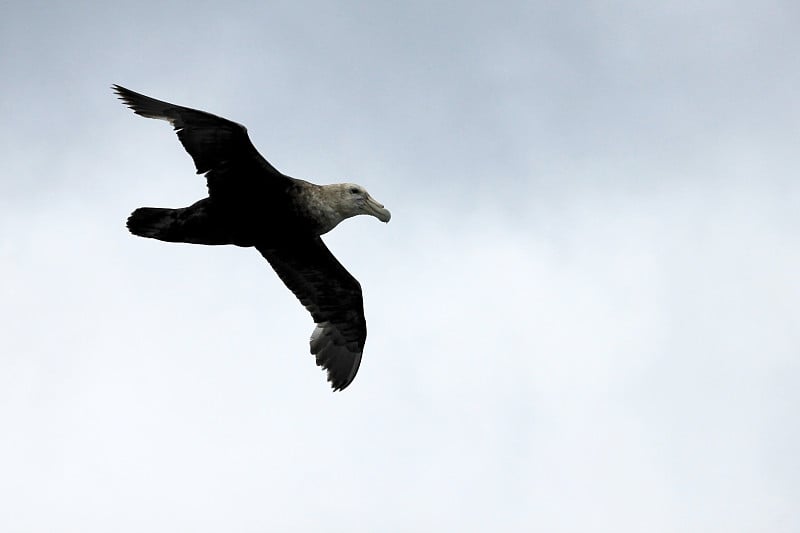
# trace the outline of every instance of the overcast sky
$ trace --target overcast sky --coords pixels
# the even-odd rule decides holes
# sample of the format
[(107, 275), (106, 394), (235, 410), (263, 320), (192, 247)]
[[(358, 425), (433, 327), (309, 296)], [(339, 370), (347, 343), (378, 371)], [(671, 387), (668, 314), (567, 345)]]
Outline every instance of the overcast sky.
[[(9, 532), (518, 531), (575, 532), (795, 532), (800, 530), (800, 164), (799, 160), (800, 6), (796, 1), (722, 2), (230, 2), (12, 2), (0, 7), (0, 259), (0, 530)], [(353, 181), (363, 185), (394, 214), (388, 226), (364, 216), (344, 222), (325, 241), (362, 285), (370, 333), (358, 377), (347, 390), (333, 394), (308, 351), (312, 319), (253, 249), (168, 244), (129, 236), (123, 223), (140, 206), (182, 207), (205, 196), (205, 184), (167, 124), (135, 116), (112, 96), (111, 83), (244, 122), (261, 153), (282, 171), (318, 183)]]

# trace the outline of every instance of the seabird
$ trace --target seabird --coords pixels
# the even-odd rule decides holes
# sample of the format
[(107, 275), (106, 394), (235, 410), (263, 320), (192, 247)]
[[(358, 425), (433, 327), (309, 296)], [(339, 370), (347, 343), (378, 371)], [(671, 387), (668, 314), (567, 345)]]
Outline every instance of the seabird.
[(327, 378), (334, 390), (344, 389), (353, 381), (359, 367), (367, 333), (360, 284), (337, 260), (320, 238), (347, 218), (363, 214), (388, 222), (392, 214), (362, 187), (351, 183), (319, 185), (284, 175), (261, 156), (251, 142), (244, 126), (212, 114), (157, 100), (114, 84), (113, 89), (122, 101), (137, 114), (149, 118), (166, 120), (173, 126), (182, 145), (194, 161), (198, 174), (205, 174), (209, 196), (185, 208), (138, 207), (128, 218), (127, 227), (133, 235), (165, 241), (210, 245), (233, 245), (256, 248), (310, 313), (316, 325), (310, 340), (311, 353), (315, 355), (317, 364), (327, 370)]

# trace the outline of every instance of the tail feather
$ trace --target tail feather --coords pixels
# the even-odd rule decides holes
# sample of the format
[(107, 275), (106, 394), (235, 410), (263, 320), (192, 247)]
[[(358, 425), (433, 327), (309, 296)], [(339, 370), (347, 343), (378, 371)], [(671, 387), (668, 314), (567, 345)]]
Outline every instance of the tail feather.
[(143, 237), (156, 239), (169, 242), (179, 242), (210, 245), (239, 244), (232, 236), (226, 225), (219, 217), (207, 199), (198, 202), (188, 207), (175, 209), (146, 207), (136, 209), (127, 220), (127, 227), (132, 234)]
[(143, 207), (136, 209), (127, 220), (127, 227), (132, 234), (143, 237), (172, 241), (168, 236), (174, 232), (170, 231), (177, 221), (176, 209)]

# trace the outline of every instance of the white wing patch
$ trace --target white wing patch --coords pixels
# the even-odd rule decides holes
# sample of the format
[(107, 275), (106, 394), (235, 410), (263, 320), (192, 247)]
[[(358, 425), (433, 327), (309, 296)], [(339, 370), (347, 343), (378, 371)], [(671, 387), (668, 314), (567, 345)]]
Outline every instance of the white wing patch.
[(329, 322), (320, 322), (311, 335), (310, 343), (311, 353), (316, 356), (316, 364), (328, 370), (328, 380), (333, 386), (334, 390), (341, 390), (351, 383), (359, 369), (362, 353), (356, 343), (349, 343), (341, 334), (337, 327)]

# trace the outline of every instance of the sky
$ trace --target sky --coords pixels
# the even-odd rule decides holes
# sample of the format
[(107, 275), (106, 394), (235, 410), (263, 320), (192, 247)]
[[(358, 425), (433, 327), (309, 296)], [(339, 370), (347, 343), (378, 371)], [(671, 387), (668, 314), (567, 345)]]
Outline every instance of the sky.
[[(418, 2), (11, 2), (0, 7), (0, 161), (0, 530), (14, 532), (332, 531), (793, 532), (800, 530), (800, 210), (800, 111), (796, 95), (800, 80), (800, 8), (796, 2)], [(260, 152), (282, 172), (318, 183), (357, 181), (393, 212), (388, 226), (364, 216), (343, 222), (324, 241), (363, 286), (369, 334), (359, 375), (348, 389), (333, 394), (307, 348), (313, 321), (254, 249), (169, 244), (130, 236), (123, 222), (139, 206), (183, 207), (205, 196), (205, 184), (167, 124), (135, 116), (112, 95), (112, 83), (244, 123)]]

